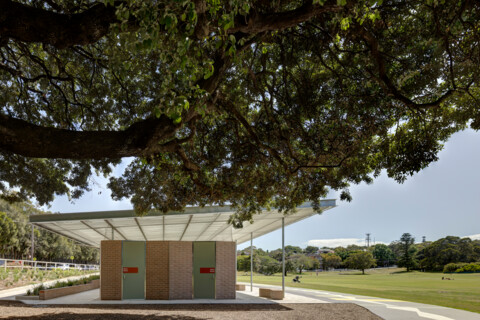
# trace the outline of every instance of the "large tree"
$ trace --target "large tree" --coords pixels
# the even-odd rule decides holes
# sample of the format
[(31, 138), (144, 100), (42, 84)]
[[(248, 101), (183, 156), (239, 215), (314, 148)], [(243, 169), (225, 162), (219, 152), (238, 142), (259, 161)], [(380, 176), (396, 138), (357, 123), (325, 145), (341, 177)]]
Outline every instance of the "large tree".
[(478, 261), (480, 258), (479, 252), (480, 246), (474, 242), (469, 238), (463, 238), (452, 236), (448, 236), (434, 242), (420, 250), (421, 258), (420, 265), (427, 270), (442, 271), (445, 265), (451, 263), (471, 262)]
[(78, 199), (89, 187), (89, 177), (94, 173), (109, 175), (122, 158), (129, 157), (130, 161), (122, 176), (111, 176), (109, 185), (114, 199), (130, 198), (138, 214), (154, 208), (164, 211), (194, 205), (230, 203), (238, 209), (231, 222), (238, 226), (263, 207), (274, 206), (288, 212), (304, 201), (312, 200), (316, 210), (328, 187), (342, 191), (341, 198), (349, 200), (349, 183), (369, 182), (384, 169), (399, 182), (435, 161), (444, 141), (453, 133), (467, 127), (480, 129), (479, 95), (480, 5), (478, 1), (268, 0), (225, 1), (199, 0), (170, 1), (20, 0), (0, 0), (0, 195), (5, 199), (35, 198), (43, 205), (62, 193)]
[(362, 271), (362, 274), (365, 274), (365, 269), (371, 268), (372, 267), (376, 265), (376, 261), (373, 257), (372, 253), (367, 251), (360, 251), (353, 253), (345, 260), (345, 264), (350, 268), (354, 269), (358, 269)]
[(372, 252), (373, 257), (376, 259), (377, 265), (385, 267), (385, 266), (389, 266), (394, 259), (394, 255), (392, 251), (387, 245), (383, 244), (377, 244), (372, 247), (373, 248), (371, 252)]
[(416, 249), (415, 245), (414, 247), (415, 240), (414, 236), (413, 238), (410, 233), (403, 233), (399, 241), (400, 247), (401, 248), (400, 255), (398, 259), (398, 267), (405, 267), (407, 272), (412, 271), (410, 270), (418, 264), (415, 257)]

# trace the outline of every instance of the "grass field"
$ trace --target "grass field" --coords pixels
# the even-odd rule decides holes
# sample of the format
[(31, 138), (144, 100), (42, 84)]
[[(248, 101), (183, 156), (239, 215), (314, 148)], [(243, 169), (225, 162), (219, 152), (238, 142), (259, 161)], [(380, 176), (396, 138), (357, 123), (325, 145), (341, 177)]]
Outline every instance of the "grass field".
[[(366, 271), (367, 275), (362, 275), (361, 272), (321, 272), (317, 275), (313, 272), (307, 272), (301, 275), (301, 284), (293, 283), (292, 278), (296, 275), (290, 274), (285, 279), (286, 286), (330, 291), (363, 295), (417, 302), (461, 309), (480, 313), (480, 273), (472, 274), (448, 274), (424, 272), (401, 272), (405, 269), (377, 269)], [(280, 285), (282, 280), (281, 274), (266, 276), (254, 274), (254, 282), (263, 284)], [(237, 281), (242, 282), (250, 282), (250, 275), (239, 271)], [(442, 276), (448, 277), (455, 280), (442, 280)]]

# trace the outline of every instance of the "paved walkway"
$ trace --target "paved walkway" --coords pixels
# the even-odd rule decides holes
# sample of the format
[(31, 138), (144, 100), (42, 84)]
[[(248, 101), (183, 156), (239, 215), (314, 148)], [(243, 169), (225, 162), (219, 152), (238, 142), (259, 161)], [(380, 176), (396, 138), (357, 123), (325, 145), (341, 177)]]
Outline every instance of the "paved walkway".
[[(324, 291), (295, 288), (286, 287), (285, 299), (280, 301), (269, 300), (258, 296), (259, 287), (279, 288), (278, 286), (260, 285), (253, 285), (253, 291), (250, 291), (250, 286), (246, 283), (246, 291), (237, 291), (237, 299), (227, 300), (198, 299), (192, 300), (138, 300), (104, 301), (99, 299), (99, 289), (92, 290), (76, 294), (45, 301), (33, 300), (25, 300), (24, 303), (32, 305), (106, 305), (110, 304), (114, 305), (137, 304), (260, 304), (317, 303), (353, 303), (364, 307), (379, 316), (387, 320), (423, 320), (427, 319), (438, 320), (480, 320), (480, 314), (451, 308), (396, 300), (348, 294)], [(0, 298), (7, 300), (15, 299), (15, 295), (24, 294), (30, 286), (8, 290), (0, 291)]]
[[(423, 320), (427, 319), (438, 320), (480, 320), (480, 314), (456, 309), (432, 305), (404, 301), (341, 293), (331, 292), (327, 291), (292, 288), (286, 287), (286, 295), (290, 294), (305, 298), (316, 300), (316, 303), (354, 303), (366, 308), (375, 314), (387, 320)], [(261, 285), (254, 284), (253, 290), (259, 287), (276, 288), (281, 288), (277, 286)], [(245, 283), (247, 292), (250, 290), (250, 284)]]

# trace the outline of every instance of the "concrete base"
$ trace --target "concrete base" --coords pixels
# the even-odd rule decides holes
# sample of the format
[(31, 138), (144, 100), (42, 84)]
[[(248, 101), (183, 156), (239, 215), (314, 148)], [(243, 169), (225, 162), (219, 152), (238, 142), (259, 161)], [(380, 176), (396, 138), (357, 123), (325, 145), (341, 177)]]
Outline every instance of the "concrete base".
[(236, 291), (245, 291), (245, 285), (243, 284), (236, 284), (235, 287)]
[[(259, 289), (254, 287), (253, 291), (237, 292), (237, 299), (225, 299), (221, 300), (211, 299), (169, 300), (146, 300), (142, 299), (128, 300), (100, 300), (100, 294), (99, 289), (87, 291), (80, 293), (53, 299), (47, 301), (33, 300), (29, 300), (21, 301), (26, 304), (33, 305), (39, 304), (58, 305), (66, 304), (64, 305), (113, 305), (136, 304), (142, 304), (146, 305), (151, 304), (277, 304), (278, 302), (265, 298), (259, 297)], [(298, 295), (287, 293), (282, 303), (322, 303), (322, 301)]]
[(282, 290), (267, 288), (260, 288), (259, 291), (259, 297), (270, 298), (268, 299), (278, 300), (282, 300), (284, 297), (283, 291)]

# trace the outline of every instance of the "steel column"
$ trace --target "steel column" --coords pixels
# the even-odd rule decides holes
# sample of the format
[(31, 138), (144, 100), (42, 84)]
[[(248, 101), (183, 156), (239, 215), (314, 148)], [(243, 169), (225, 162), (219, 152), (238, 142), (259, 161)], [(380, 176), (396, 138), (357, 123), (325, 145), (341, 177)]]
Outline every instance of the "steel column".
[[(237, 241), (235, 241), (235, 284), (237, 284), (237, 277), (238, 269), (237, 252)], [(235, 293), (236, 295), (236, 291), (235, 289)]]
[(284, 227), (284, 217), (282, 217), (282, 286), (283, 296), (285, 296), (285, 248), (284, 244), (285, 240)]
[(31, 228), (31, 259), (33, 262), (34, 258), (34, 240), (35, 242), (34, 235), (34, 226), (32, 223)]
[(251, 291), (253, 291), (253, 234), (251, 231), (251, 253), (250, 258), (251, 262), (250, 267), (251, 267), (250, 272), (250, 281)]

